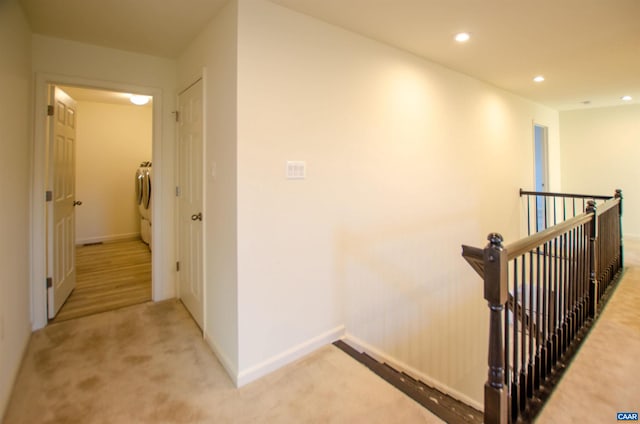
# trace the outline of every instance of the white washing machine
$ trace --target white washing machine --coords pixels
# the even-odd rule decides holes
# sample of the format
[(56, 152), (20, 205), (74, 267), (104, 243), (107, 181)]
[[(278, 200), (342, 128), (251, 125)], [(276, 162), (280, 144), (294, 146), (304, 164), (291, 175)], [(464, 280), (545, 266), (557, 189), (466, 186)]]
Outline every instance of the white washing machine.
[(151, 162), (142, 162), (136, 173), (136, 200), (140, 217), (140, 233), (142, 241), (149, 245), (150, 250), (151, 248), (151, 218), (152, 196), (152, 173)]

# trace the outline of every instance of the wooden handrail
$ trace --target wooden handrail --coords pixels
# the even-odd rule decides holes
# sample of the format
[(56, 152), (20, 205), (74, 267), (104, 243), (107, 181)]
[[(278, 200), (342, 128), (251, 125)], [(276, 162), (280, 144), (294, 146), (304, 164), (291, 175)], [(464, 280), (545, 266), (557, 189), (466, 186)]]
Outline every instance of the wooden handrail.
[(507, 251), (508, 259), (511, 260), (542, 245), (558, 236), (567, 232), (591, 220), (593, 213), (586, 213), (577, 216), (540, 232), (514, 242), (506, 246), (505, 250)]
[(484, 264), (483, 249), (475, 247), (470, 246), (462, 245), (462, 256), (469, 264), (478, 274), (482, 278), (484, 278)]
[[(542, 231), (508, 244), (505, 248), (509, 261), (538, 247), (562, 234), (587, 222), (592, 219), (592, 213), (584, 213), (553, 226)], [(477, 273), (480, 277), (484, 277), (483, 266), (483, 249), (470, 246), (462, 245), (462, 255)], [(609, 201), (602, 204), (597, 208), (597, 216), (601, 215), (610, 209), (616, 207), (620, 202), (620, 198), (614, 198), (608, 197)]]
[(602, 204), (597, 207), (597, 216), (601, 215), (610, 209), (616, 207), (620, 202), (620, 198), (615, 198)]

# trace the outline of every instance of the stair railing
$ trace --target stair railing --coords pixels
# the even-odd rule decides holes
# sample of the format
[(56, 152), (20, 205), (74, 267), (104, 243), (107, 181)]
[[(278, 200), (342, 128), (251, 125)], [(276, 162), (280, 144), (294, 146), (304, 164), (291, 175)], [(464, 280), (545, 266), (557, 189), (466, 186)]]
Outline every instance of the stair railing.
[(525, 215), (528, 235), (544, 230), (570, 218), (574, 217), (585, 212), (589, 199), (598, 204), (616, 197), (615, 196), (563, 193), (528, 191), (520, 189), (520, 196), (523, 201), (523, 206), (522, 210)]
[(500, 234), (494, 232), (488, 236), (489, 243), (484, 249), (462, 245), (462, 255), (484, 281), (484, 295), (490, 310), (488, 365), (489, 369), (484, 394), (484, 423), (510, 423), (522, 419), (533, 419), (590, 326), (623, 268), (621, 215), (622, 211), (622, 194), (618, 190), (615, 196), (596, 207), (595, 200), (586, 200), (584, 212), (544, 230), (507, 245)]

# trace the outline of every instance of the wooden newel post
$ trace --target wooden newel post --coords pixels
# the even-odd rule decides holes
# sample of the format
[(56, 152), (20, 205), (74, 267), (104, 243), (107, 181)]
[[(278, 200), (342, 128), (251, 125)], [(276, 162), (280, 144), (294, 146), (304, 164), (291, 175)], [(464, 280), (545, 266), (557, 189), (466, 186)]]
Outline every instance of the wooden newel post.
[(484, 295), (490, 309), (490, 326), (488, 360), (488, 379), (485, 384), (484, 397), (484, 424), (508, 424), (508, 399), (504, 377), (505, 373), (503, 335), (504, 324), (503, 319), (505, 305), (508, 297), (508, 260), (507, 253), (503, 247), (501, 234), (493, 233), (488, 236), (489, 243), (483, 252), (484, 260)]
[(598, 296), (597, 265), (598, 256), (597, 253), (597, 212), (595, 202), (596, 201), (590, 200), (587, 202), (586, 213), (593, 213), (589, 237), (590, 251), (590, 259), (589, 308), (589, 317), (594, 318), (597, 312)]
[(620, 199), (619, 208), (619, 217), (620, 251), (620, 269), (622, 270), (624, 267), (624, 260), (623, 237), (622, 223), (623, 205), (623, 197), (621, 189), (616, 189), (615, 194), (615, 198)]

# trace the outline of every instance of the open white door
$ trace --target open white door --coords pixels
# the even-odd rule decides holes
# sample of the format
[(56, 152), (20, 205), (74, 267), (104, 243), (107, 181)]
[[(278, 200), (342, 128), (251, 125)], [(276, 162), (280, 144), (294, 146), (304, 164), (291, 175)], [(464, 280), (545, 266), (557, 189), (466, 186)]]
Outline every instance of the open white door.
[(75, 156), (76, 134), (76, 102), (58, 87), (50, 86), (48, 156), (47, 233), (48, 317), (53, 319), (76, 285), (75, 259)]
[(179, 296), (199, 326), (203, 329), (203, 190), (203, 120), (202, 81), (200, 80), (179, 95), (178, 104), (178, 152), (179, 162), (178, 177), (178, 213), (179, 217), (178, 228), (178, 237), (179, 247), (178, 262)]

